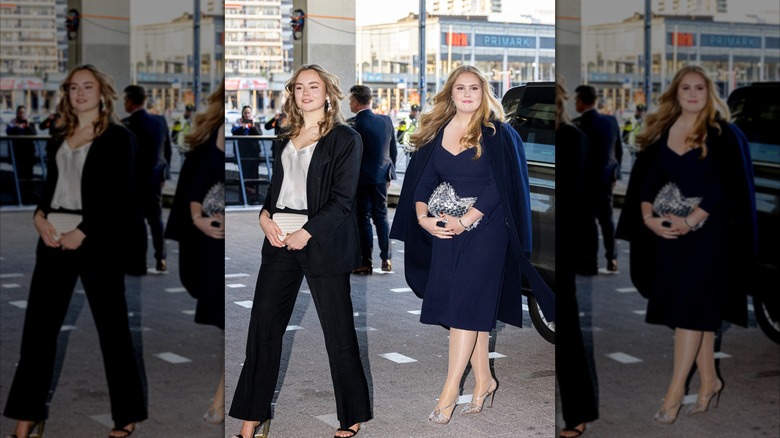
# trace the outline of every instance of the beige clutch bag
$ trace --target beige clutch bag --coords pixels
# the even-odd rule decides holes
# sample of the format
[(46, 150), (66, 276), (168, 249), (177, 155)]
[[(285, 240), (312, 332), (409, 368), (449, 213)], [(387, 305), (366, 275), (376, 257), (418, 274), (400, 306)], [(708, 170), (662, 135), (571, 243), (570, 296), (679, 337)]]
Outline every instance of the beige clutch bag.
[(52, 212), (47, 215), (46, 219), (53, 225), (57, 232), (55, 236), (58, 239), (61, 234), (74, 230), (82, 220), (82, 216), (77, 214), (56, 212)]
[(308, 216), (303, 214), (287, 213), (274, 213), (272, 219), (279, 227), (284, 234), (288, 235), (301, 229), (308, 220)]

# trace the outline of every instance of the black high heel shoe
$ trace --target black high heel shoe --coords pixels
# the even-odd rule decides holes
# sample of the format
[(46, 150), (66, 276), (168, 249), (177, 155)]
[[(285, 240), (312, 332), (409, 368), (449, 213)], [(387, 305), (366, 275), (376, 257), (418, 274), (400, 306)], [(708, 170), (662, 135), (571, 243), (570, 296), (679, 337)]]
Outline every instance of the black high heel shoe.
[[(27, 438), (43, 438), (44, 428), (45, 424), (45, 420), (40, 420), (32, 423), (28, 432)], [(20, 438), (16, 434), (8, 435), (8, 438)]]
[[(263, 422), (259, 422), (255, 427), (252, 433), (252, 437), (245, 437), (248, 438), (267, 438), (270, 428), (270, 419)], [(242, 434), (236, 434), (230, 438), (244, 438)], [(262, 431), (258, 431), (262, 429)]]

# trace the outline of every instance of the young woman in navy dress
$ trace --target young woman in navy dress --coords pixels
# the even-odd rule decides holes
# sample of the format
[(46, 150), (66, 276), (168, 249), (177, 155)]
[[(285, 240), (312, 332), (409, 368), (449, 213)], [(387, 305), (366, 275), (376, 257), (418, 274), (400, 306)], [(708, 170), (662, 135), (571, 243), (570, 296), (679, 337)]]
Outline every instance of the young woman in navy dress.
[[(633, 168), (618, 228), (618, 237), (631, 241), (631, 278), (640, 293), (649, 298), (646, 319), (647, 323), (665, 325), (674, 329), (674, 362), (673, 373), (662, 406), (654, 418), (658, 423), (671, 424), (677, 419), (685, 393), (685, 384), (693, 363), (697, 368), (701, 382), (696, 403), (687, 410), (688, 415), (705, 413), (713, 401), (717, 404), (725, 384), (716, 371), (714, 353), (715, 334), (724, 319), (745, 326), (747, 317), (747, 303), (741, 279), (747, 269), (742, 263), (749, 263), (756, 247), (756, 216), (751, 159), (746, 138), (738, 128), (729, 122), (730, 113), (706, 72), (698, 66), (686, 66), (677, 72), (669, 87), (660, 98), (658, 110), (648, 115), (637, 142), (641, 149)], [(657, 193), (668, 184), (674, 184), (683, 198), (699, 198), (695, 208), (685, 216), (670, 214), (660, 216), (652, 210)]]
[[(469, 361), (474, 372), (475, 384), (472, 400), (461, 413), (479, 413), (488, 398), (493, 396), (498, 387), (489, 367), (489, 335), (501, 313), (501, 302), (516, 304), (516, 316), (520, 317), (519, 251), (527, 252), (531, 246), (530, 206), (526, 162), (519, 134), (505, 122), (502, 107), (482, 73), (474, 66), (462, 66), (452, 71), (441, 91), (433, 98), (433, 108), (421, 116), (418, 129), (410, 138), (416, 148), (409, 166), (396, 213), (391, 237), (405, 242), (407, 282), (423, 300), (420, 321), (426, 324), (440, 325), (450, 330), (448, 374), (437, 405), (428, 420), (439, 425), (448, 423), (456, 407), (461, 378)], [(461, 218), (447, 215), (433, 216), (429, 214), (428, 201), (435, 188), (442, 182), (450, 183), (459, 197), (478, 197)]]

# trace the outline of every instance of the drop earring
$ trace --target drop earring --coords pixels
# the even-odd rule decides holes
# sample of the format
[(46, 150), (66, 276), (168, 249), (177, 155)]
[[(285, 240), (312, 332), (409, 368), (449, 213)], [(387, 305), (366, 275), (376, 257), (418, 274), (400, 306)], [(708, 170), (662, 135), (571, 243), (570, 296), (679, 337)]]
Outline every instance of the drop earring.
[(326, 99), (325, 107), (325, 111), (328, 112), (330, 112), (331, 108), (330, 96), (329, 98), (329, 95)]

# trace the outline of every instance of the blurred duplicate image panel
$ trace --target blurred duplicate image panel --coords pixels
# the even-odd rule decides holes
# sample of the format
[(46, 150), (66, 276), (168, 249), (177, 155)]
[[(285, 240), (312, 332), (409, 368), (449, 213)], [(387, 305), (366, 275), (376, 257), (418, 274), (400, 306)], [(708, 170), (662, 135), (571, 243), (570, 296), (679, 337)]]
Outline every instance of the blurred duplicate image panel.
[[(221, 394), (225, 337), (218, 320), (205, 318), (200, 308), (199, 274), (207, 271), (221, 280), (224, 276), (224, 244), (209, 247), (218, 260), (209, 270), (182, 261), (180, 248), (189, 244), (189, 254), (200, 240), (187, 228), (169, 221), (177, 197), (187, 204), (186, 219), (192, 224), (187, 192), (181, 183), (183, 164), (196, 145), (198, 126), (209, 108), (208, 97), (219, 90), (224, 77), (224, 3), (183, 0), (160, 2), (141, 0), (119, 1), (19, 1), (2, 7), (4, 42), (2, 52), (0, 98), (0, 217), (0, 313), (2, 360), (0, 367), (0, 432), (25, 436), (32, 420), (49, 436), (125, 436), (129, 432), (158, 436), (185, 435), (203, 437), (224, 437)], [(40, 278), (53, 277), (51, 259), (35, 249), (40, 237), (32, 213), (52, 210), (52, 193), (63, 173), (55, 155), (68, 149), (86, 154), (82, 184), (84, 241), (61, 257), (69, 257), (63, 279), (73, 277), (73, 287), (60, 294), (62, 301), (47, 297), (47, 309), (65, 315), (60, 327), (55, 327), (59, 317), (41, 317), (35, 296)], [(95, 115), (107, 121), (107, 134), (76, 136), (68, 129), (82, 119), (63, 117), (63, 110)], [(18, 404), (11, 386), (22, 370), (39, 383), (40, 401), (28, 406)], [(98, 222), (115, 227), (110, 240), (85, 223), (102, 206), (104, 211), (125, 211)], [(22, 345), (23, 334), (31, 339), (51, 339), (56, 352), (43, 345)], [(131, 392), (118, 394), (117, 381), (134, 382), (136, 373), (141, 377)], [(115, 346), (130, 338), (133, 352), (123, 348), (118, 373)], [(113, 319), (121, 321), (126, 313), (127, 325), (116, 331), (105, 331)], [(105, 283), (109, 271), (119, 273), (121, 283)], [(215, 290), (222, 316), (222, 283)], [(109, 380), (105, 377), (104, 358), (110, 358)], [(224, 98), (221, 93), (215, 111), (222, 114)], [(30, 360), (29, 351), (47, 358)], [(32, 374), (24, 362), (36, 364)], [(49, 327), (33, 321), (47, 319)], [(60, 283), (66, 290), (70, 280)]]
[[(477, 385), (476, 377), (487, 369), (500, 388), (494, 406), (475, 415), (455, 415), (445, 426), (428, 421), (431, 411), (448, 403), (438, 403), (446, 380), (450, 330), (420, 322), (426, 311), (407, 278), (406, 241), (391, 238), (386, 253), (377, 227), (377, 241), (356, 271), (348, 271), (354, 327), (369, 391), (372, 420), (352, 419), (333, 399), (342, 400), (330, 377), (317, 298), (320, 274), (291, 281), (293, 292), (276, 290), (269, 284), (274, 262), (286, 258), (263, 233), (268, 218), (279, 206), (273, 192), (290, 173), (284, 169), (285, 151), (310, 145), (314, 140), (288, 141), (283, 131), (300, 124), (310, 102), (301, 86), (300, 109), (291, 79), (301, 66), (317, 64), (303, 73), (316, 72), (325, 85), (336, 75), (342, 98), (331, 96), (328, 108), (337, 108), (347, 124), (361, 134), (364, 158), (370, 145), (360, 125), (367, 109), (378, 116), (376, 126), (392, 124), (394, 175), (386, 189), (388, 227), (398, 222), (399, 201), (416, 150), (409, 141), (425, 114), (435, 110), (434, 96), (445, 88), (452, 71), (475, 66), (504, 116), (506, 137), (521, 139), (526, 164), (523, 177), (528, 177), (530, 214), (528, 219), (530, 263), (548, 290), (555, 286), (555, 207), (554, 87), (556, 63), (555, 2), (439, 2), (307, 1), (255, 2), (238, 0), (226, 4), (225, 190), (228, 225), (226, 236), (226, 433), (234, 434), (263, 420), (272, 435), (319, 436), (362, 423), (363, 433), (387, 436), (442, 433), (468, 436), (476, 426), (486, 435), (554, 435), (554, 372), (555, 326), (549, 302), (539, 303), (529, 285), (518, 285), (506, 299), (514, 310), (499, 316), (485, 349), (488, 367), (467, 370), (458, 386), (458, 411), (479, 405), (495, 387), (489, 378)], [(261, 332), (266, 290), (288, 293), (296, 300), (282, 338), (280, 363), (267, 372), (250, 371), (259, 357), (251, 340)], [(256, 382), (257, 391), (274, 387), (252, 418), (246, 418), (247, 379), (254, 375), (277, 380)], [(341, 155), (322, 162), (316, 153), (330, 147), (325, 136), (315, 146), (308, 177), (315, 178), (345, 156)], [(309, 210), (310, 246), (331, 245), (316, 234), (316, 214)], [(339, 247), (339, 263), (365, 248)], [(367, 87), (370, 94), (368, 108), (358, 107), (354, 100)], [(475, 269), (472, 279), (488, 275)], [(496, 303), (494, 315), (507, 303)]]
[[(558, 244), (567, 241), (571, 256), (567, 278), (571, 299), (563, 300), (559, 289), (556, 355), (558, 380), (557, 431), (563, 436), (576, 436), (579, 432), (620, 436), (749, 434), (752, 428), (777, 434), (780, 418), (775, 408), (780, 381), (771, 371), (780, 357), (777, 326), (778, 304), (765, 284), (777, 281), (778, 233), (768, 224), (777, 219), (776, 169), (780, 142), (771, 126), (779, 120), (770, 102), (780, 89), (780, 6), (764, 0), (695, 2), (636, 1), (616, 3), (597, 0), (559, 1), (556, 12), (558, 89), (562, 119), (573, 122), (556, 136), (558, 159), (563, 157), (562, 148), (582, 149), (581, 162), (586, 169), (579, 180), (576, 172), (558, 173), (557, 188), (568, 187), (584, 201), (576, 209), (589, 211), (577, 229), (563, 230), (561, 215), (556, 218)], [(697, 214), (709, 214), (706, 224), (692, 221), (698, 216), (676, 216), (666, 225), (652, 210), (644, 220), (638, 196), (651, 196), (661, 183), (687, 184), (681, 175), (691, 175), (709, 163), (722, 169), (718, 175), (727, 180), (723, 192), (703, 194)], [(688, 115), (707, 111), (715, 122), (708, 128), (706, 141), (676, 142), (673, 135)], [(608, 207), (600, 209), (587, 180), (588, 165), (613, 170)], [(744, 258), (724, 263), (703, 261), (721, 249), (695, 243), (705, 237), (733, 249), (745, 243)], [(650, 250), (665, 231), (653, 222), (681, 235)], [(717, 220), (743, 224), (749, 235), (732, 228), (724, 234)], [(692, 262), (679, 272), (670, 261), (683, 254)], [(698, 195), (695, 182), (681, 188), (682, 196)], [(737, 416), (743, 406), (750, 406), (754, 413), (750, 420)], [(601, 134), (595, 135), (592, 120), (606, 120)], [(664, 153), (684, 145), (679, 161)], [(561, 284), (565, 259), (558, 257), (557, 274)], [(714, 418), (713, 409), (725, 387), (726, 392)], [(739, 214), (725, 206), (745, 203)], [(708, 156), (697, 159), (704, 143)], [(689, 105), (708, 102), (702, 111)], [(717, 209), (707, 204), (714, 199), (722, 203)], [(717, 275), (702, 275), (718, 265)], [(692, 287), (678, 288), (682, 277)], [(695, 88), (705, 96), (691, 96)]]

